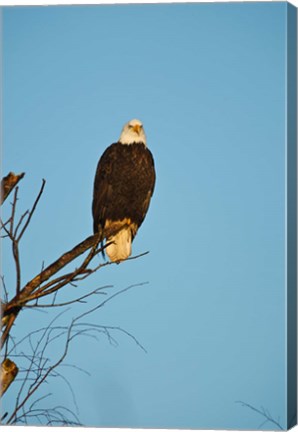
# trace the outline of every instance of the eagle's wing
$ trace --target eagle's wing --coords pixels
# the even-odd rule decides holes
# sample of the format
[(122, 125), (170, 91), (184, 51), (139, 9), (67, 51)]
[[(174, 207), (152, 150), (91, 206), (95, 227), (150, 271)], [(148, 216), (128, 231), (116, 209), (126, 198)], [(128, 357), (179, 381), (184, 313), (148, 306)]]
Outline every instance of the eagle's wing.
[(152, 154), (148, 148), (146, 150), (146, 158), (145, 163), (149, 189), (145, 199), (143, 202), (142, 209), (142, 220), (140, 221), (139, 226), (141, 225), (147, 213), (151, 199), (152, 195), (153, 195), (155, 186), (156, 178), (155, 172), (154, 161)]
[(92, 208), (93, 216), (93, 224), (94, 232), (99, 232), (99, 225), (102, 229), (105, 223), (106, 217), (106, 212), (111, 202), (112, 194), (112, 188), (111, 179), (113, 170), (115, 149), (115, 145), (113, 144), (107, 148), (100, 159), (98, 163), (94, 183), (94, 187)]

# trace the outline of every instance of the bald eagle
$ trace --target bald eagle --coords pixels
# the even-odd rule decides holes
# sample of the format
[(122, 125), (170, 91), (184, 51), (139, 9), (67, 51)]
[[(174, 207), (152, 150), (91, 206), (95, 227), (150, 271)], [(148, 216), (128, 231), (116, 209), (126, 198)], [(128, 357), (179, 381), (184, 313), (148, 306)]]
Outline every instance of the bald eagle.
[(141, 120), (133, 119), (124, 125), (118, 142), (110, 145), (103, 153), (98, 163), (95, 177), (92, 208), (94, 233), (111, 228), (120, 229), (116, 234), (106, 239), (108, 245), (105, 250), (108, 256), (112, 262), (118, 262), (127, 259), (131, 254), (131, 244), (146, 215), (155, 185), (155, 173), (154, 162), (152, 154), (146, 145), (146, 137)]

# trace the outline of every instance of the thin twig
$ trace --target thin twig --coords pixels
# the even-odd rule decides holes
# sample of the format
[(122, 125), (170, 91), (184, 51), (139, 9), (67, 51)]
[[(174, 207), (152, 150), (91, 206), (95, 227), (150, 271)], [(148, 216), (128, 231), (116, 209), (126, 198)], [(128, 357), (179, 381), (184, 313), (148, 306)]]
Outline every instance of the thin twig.
[(18, 241), (14, 238), (13, 237), (12, 245), (13, 255), (15, 263), (16, 271), (16, 295), (18, 295), (20, 291), (21, 283), (21, 268), (20, 263), (19, 250)]
[(12, 207), (12, 211), (10, 221), (10, 227), (9, 232), (11, 239), (13, 239), (14, 223), (15, 216), (16, 210), (18, 191), (18, 186), (15, 188), (13, 202), (11, 203)]
[(146, 284), (148, 284), (148, 282), (142, 282), (144, 283), (134, 284), (133, 284), (119, 291), (118, 291), (102, 302), (98, 305), (86, 312), (85, 312), (77, 317), (75, 320), (75, 322), (88, 315), (92, 313), (102, 307), (114, 298), (131, 289), (138, 286), (142, 286)]
[(8, 300), (8, 292), (6, 286), (5, 279), (3, 275), (0, 276), (2, 284), (2, 285), (4, 292), (4, 302), (6, 303)]
[(106, 289), (112, 286), (106, 286), (104, 287), (98, 288), (81, 297), (68, 301), (69, 302), (44, 304), (25, 305), (24, 308), (44, 308), (61, 307), (69, 305), (75, 303), (87, 303), (83, 300), (93, 295), (98, 294), (104, 295), (108, 294), (106, 292), (102, 292), (102, 289)]
[(26, 221), (19, 235), (17, 237), (17, 232), (15, 232), (15, 235), (17, 239), (17, 241), (20, 241), (29, 224), (34, 213), (36, 209), (38, 203), (41, 197), (46, 183), (45, 179), (42, 179), (42, 185), (35, 201), (31, 210), (29, 211), (27, 220)]
[(241, 401), (236, 401), (236, 403), (240, 403), (243, 406), (248, 408), (264, 417), (265, 417), (266, 421), (265, 422), (269, 421), (270, 422), (273, 424), (275, 424), (280, 430), (284, 429), (280, 424), (278, 421), (274, 420), (268, 410), (265, 410), (262, 406), (262, 410), (258, 409), (251, 405), (245, 402)]
[(22, 215), (21, 216), (18, 223), (17, 224), (15, 230), (15, 235), (17, 238), (17, 234), (20, 227), (25, 217), (29, 214), (29, 210), (25, 210), (27, 211)]

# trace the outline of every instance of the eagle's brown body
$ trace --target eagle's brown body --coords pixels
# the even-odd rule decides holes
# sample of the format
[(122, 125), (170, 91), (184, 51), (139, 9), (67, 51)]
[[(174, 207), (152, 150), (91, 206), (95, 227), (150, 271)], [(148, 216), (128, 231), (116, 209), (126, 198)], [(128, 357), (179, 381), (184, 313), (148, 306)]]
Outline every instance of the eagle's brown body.
[(109, 146), (105, 151), (99, 161), (97, 168), (94, 184), (94, 189), (92, 209), (94, 222), (93, 227), (95, 233), (102, 229), (123, 224), (126, 228), (120, 235), (106, 240), (115, 244), (107, 249), (107, 253), (112, 261), (119, 261), (128, 257), (131, 252), (131, 243), (138, 229), (141, 225), (146, 215), (154, 188), (155, 182), (155, 173), (153, 157), (149, 149), (141, 142), (135, 142), (131, 144), (124, 144), (118, 142)]

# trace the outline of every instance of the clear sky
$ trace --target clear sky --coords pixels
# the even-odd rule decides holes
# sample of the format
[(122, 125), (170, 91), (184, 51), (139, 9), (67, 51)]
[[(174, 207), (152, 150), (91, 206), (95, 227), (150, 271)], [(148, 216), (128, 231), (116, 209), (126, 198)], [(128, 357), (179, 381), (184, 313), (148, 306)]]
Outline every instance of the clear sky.
[[(125, 293), (88, 318), (89, 322), (120, 327), (132, 333), (146, 349), (146, 354), (128, 337), (115, 331), (118, 347), (112, 346), (104, 335), (98, 340), (84, 338), (74, 341), (67, 362), (89, 371), (91, 377), (75, 369), (60, 368), (71, 383), (76, 395), (80, 421), (87, 426), (182, 428), (256, 429), (265, 419), (235, 402), (240, 400), (266, 409), (284, 426), (286, 421), (285, 392), (285, 235), (285, 91), (286, 3), (190, 4), (8, 8), (3, 13), (3, 171), (27, 172), (20, 188), (20, 211), (29, 208), (44, 177), (47, 182), (45, 192), (21, 248), (24, 283), (64, 252), (92, 233), (91, 207), (93, 180), (98, 159), (106, 147), (117, 140), (124, 122), (136, 117), (143, 121), (149, 147), (155, 158), (157, 177), (156, 188), (147, 217), (133, 244), (134, 255), (150, 250), (147, 256), (118, 265), (107, 266), (74, 289), (76, 297), (99, 286), (112, 285), (111, 293), (134, 284), (149, 282)], [(14, 333), (20, 337), (31, 329), (45, 326), (59, 311), (25, 311), (16, 324)], [(73, 408), (72, 394), (65, 382), (53, 379), (37, 396), (53, 392), (55, 402)], [(73, 307), (64, 317), (64, 322), (100, 302), (97, 296), (87, 304)], [(3, 265), (7, 286), (13, 288), (14, 276), (6, 248)], [(8, 407), (14, 397), (12, 389), (2, 408)], [(58, 345), (51, 354), (54, 360), (62, 348)], [(262, 429), (273, 427), (267, 422)]]

